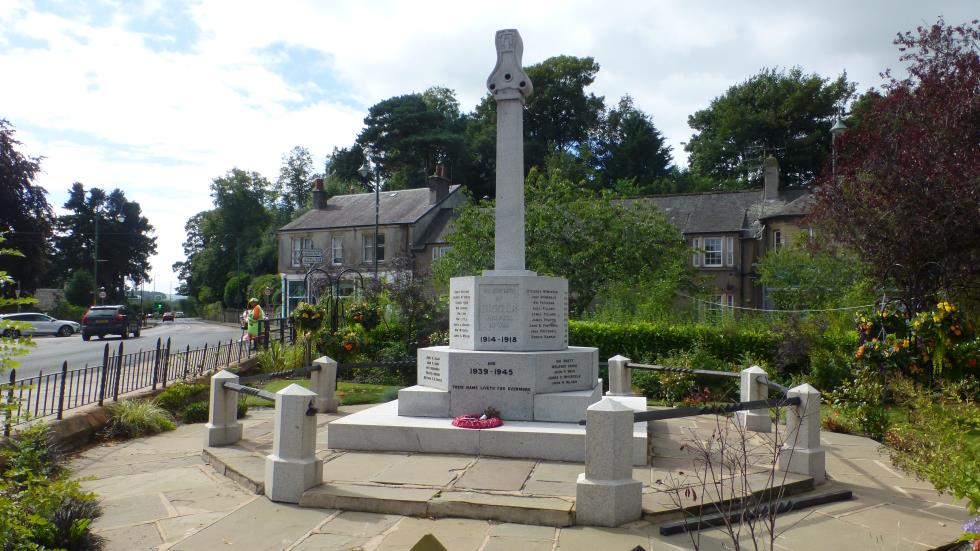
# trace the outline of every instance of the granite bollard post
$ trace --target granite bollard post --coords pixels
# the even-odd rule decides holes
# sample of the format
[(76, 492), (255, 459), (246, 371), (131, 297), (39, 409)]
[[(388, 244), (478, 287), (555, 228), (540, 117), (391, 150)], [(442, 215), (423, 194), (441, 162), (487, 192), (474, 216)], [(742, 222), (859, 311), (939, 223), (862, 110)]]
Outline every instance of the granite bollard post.
[(206, 447), (231, 445), (242, 438), (242, 426), (237, 419), (237, 392), (225, 388), (223, 384), (227, 382), (236, 383), (240, 380), (238, 376), (226, 370), (222, 370), (212, 376), (209, 401), (209, 420), (206, 426)]
[(313, 365), (318, 365), (321, 369), (311, 372), (311, 383), (310, 388), (317, 396), (314, 400), (314, 408), (320, 413), (329, 413), (336, 412), (339, 405), (339, 401), (336, 396), (337, 362), (327, 356), (323, 356), (313, 361)]
[(609, 389), (606, 394), (608, 396), (632, 396), (631, 371), (627, 366), (631, 359), (618, 355), (608, 359)]
[(786, 409), (786, 436), (778, 457), (778, 461), (780, 470), (811, 476), (816, 484), (825, 482), (825, 453), (820, 444), (820, 393), (808, 383), (789, 389), (787, 397), (800, 397), (801, 402), (799, 406), (791, 406)]
[(588, 407), (586, 415), (586, 472), (579, 474), (576, 489), (576, 523), (582, 525), (614, 527), (641, 518), (641, 482), (632, 478), (632, 439), (634, 411), (617, 401), (608, 397)]
[(276, 393), (276, 408), (274, 422), (272, 453), (265, 458), (265, 495), (270, 499), (277, 502), (298, 503), (305, 490), (321, 483), (323, 462), (315, 457), (316, 429), (316, 417), (307, 413), (316, 394), (309, 390), (296, 384), (292, 384)]
[[(758, 366), (752, 366), (741, 371), (740, 376), (740, 401), (766, 400), (768, 396), (767, 373)], [(740, 411), (736, 413), (738, 425), (745, 430), (757, 432), (771, 432), (772, 424), (769, 414), (769, 410), (764, 408), (758, 410)], [(765, 378), (761, 381), (757, 380), (761, 377)]]

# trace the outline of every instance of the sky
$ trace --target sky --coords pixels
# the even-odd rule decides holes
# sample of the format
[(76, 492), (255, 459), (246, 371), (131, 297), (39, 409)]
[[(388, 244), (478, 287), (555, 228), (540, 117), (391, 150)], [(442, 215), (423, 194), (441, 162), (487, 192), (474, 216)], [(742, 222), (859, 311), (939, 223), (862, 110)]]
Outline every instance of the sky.
[(799, 68), (831, 79), (845, 72), (861, 91), (881, 85), (880, 72), (890, 67), (901, 73), (893, 40), (898, 32), (935, 23), (940, 15), (953, 25), (980, 17), (980, 0), (811, 1), (807, 2), (650, 0), (618, 1), (358, 1), (0, 0), (0, 116), (14, 125), (24, 155), (45, 157), (36, 183), (48, 190), (50, 204), (60, 208), (73, 181), (108, 190), (118, 188), (139, 204), (155, 229), (158, 251), (151, 259), (152, 286), (165, 293), (178, 285), (171, 264), (183, 259), (184, 221), (211, 206), (209, 182), (236, 167), (276, 179), (283, 155), (298, 144), (310, 150), (319, 166), (333, 148), (352, 145), (369, 107), (387, 98), (443, 85), (456, 91), (463, 111), (471, 111), (485, 93), (485, 80), (495, 64), (494, 34), (497, 29), (518, 28), (523, 38), (525, 66), (559, 55), (592, 56), (602, 67), (591, 90), (611, 105), (627, 93), (665, 135), (679, 165), (687, 164), (683, 144), (693, 135), (687, 117), (764, 68)]

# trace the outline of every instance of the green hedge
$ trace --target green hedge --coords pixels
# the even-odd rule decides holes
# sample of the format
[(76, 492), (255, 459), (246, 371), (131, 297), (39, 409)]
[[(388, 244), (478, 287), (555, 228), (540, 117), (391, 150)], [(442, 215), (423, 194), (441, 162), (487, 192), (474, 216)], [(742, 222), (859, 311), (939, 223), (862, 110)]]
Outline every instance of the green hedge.
[(772, 331), (736, 330), (708, 325), (674, 325), (649, 323), (617, 324), (577, 321), (569, 321), (569, 344), (577, 346), (599, 347), (600, 362), (618, 354), (639, 362), (651, 361), (658, 357), (675, 352), (691, 350), (698, 347), (719, 359), (730, 362), (736, 361), (746, 353), (756, 359), (771, 362), (775, 355), (780, 335)]

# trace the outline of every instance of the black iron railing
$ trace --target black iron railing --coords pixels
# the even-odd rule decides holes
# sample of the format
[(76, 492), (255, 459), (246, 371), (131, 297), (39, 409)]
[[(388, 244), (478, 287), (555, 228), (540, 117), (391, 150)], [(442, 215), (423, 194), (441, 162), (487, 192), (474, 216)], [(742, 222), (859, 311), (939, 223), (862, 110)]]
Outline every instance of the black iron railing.
[(0, 398), (5, 402), (4, 423), (4, 435), (10, 435), (11, 427), (38, 418), (53, 417), (61, 419), (65, 411), (91, 404), (103, 405), (106, 400), (117, 401), (120, 395), (139, 390), (166, 387), (169, 382), (193, 379), (253, 356), (256, 351), (245, 341), (229, 341), (193, 349), (188, 346), (183, 350), (173, 349), (169, 338), (165, 344), (158, 338), (155, 348), (127, 353), (121, 341), (117, 349), (105, 344), (101, 365), (70, 369), (66, 360), (59, 369), (48, 372), (41, 371), (37, 375), (18, 379), (16, 369), (11, 369), (7, 382), (0, 385)]

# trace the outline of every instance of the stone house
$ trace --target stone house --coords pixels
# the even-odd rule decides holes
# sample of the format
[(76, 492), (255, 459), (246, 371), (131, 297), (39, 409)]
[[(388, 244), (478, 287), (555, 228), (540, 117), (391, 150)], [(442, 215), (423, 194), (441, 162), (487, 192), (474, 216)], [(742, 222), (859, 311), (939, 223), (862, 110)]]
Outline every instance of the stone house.
[(782, 187), (780, 183), (778, 162), (771, 157), (764, 162), (764, 189), (758, 190), (658, 195), (627, 201), (638, 206), (646, 203), (660, 209), (672, 224), (680, 230), (693, 250), (691, 263), (717, 292), (716, 302), (722, 307), (769, 308), (765, 290), (757, 280), (756, 263), (766, 252), (787, 245), (797, 239), (800, 232), (811, 230), (801, 225), (812, 205), (814, 195), (807, 189)]
[[(349, 269), (357, 270), (366, 278), (374, 277), (375, 255), (377, 255), (378, 278), (390, 279), (396, 270), (430, 271), (432, 261), (448, 250), (445, 234), (455, 208), (463, 202), (463, 196), (458, 185), (451, 185), (442, 167), (437, 167), (437, 173), (428, 178), (428, 187), (393, 191), (382, 191), (377, 195), (378, 239), (375, 243), (376, 193), (365, 193), (327, 197), (321, 183), (313, 193), (313, 207), (278, 230), (278, 267), (284, 300), (281, 315), (288, 315), (299, 302), (307, 299), (307, 290), (304, 282), (309, 269), (316, 267), (333, 274)], [(343, 278), (341, 291), (354, 289), (354, 278)]]

